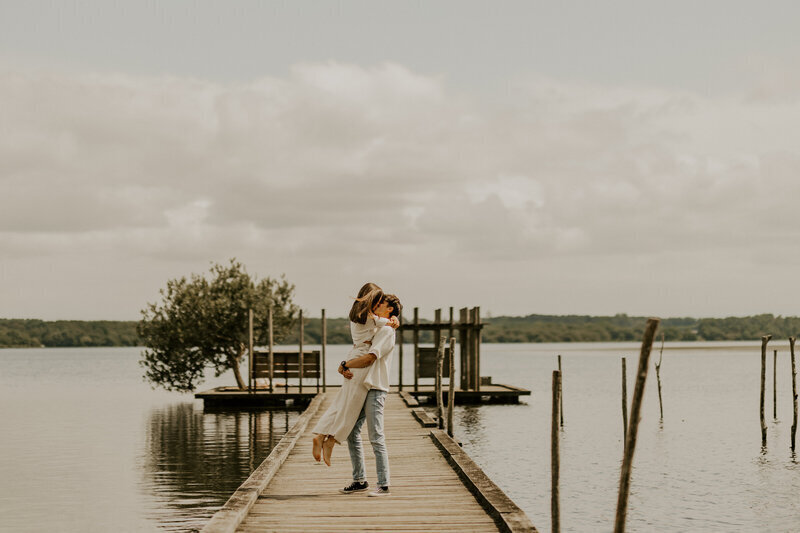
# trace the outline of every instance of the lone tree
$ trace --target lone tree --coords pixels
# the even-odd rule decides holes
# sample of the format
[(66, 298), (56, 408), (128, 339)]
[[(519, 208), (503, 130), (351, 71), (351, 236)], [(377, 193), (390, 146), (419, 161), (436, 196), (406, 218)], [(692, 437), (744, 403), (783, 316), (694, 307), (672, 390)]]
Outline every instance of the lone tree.
[(286, 335), (296, 323), (299, 307), (292, 302), (295, 286), (282, 277), (278, 280), (267, 278), (258, 281), (249, 275), (241, 263), (232, 258), (228, 265), (213, 264), (209, 278), (194, 273), (188, 281), (185, 277), (169, 280), (165, 289), (160, 290), (161, 302), (148, 303), (136, 330), (145, 347), (140, 364), (145, 370), (145, 378), (155, 386), (182, 392), (193, 391), (203, 379), (207, 367), (214, 367), (216, 377), (232, 368), (239, 389), (247, 388), (238, 368), (249, 342), (249, 308), (254, 310), (254, 343), (263, 345), (267, 343), (268, 329), (267, 325), (268, 309), (273, 308), (273, 329), (276, 342)]

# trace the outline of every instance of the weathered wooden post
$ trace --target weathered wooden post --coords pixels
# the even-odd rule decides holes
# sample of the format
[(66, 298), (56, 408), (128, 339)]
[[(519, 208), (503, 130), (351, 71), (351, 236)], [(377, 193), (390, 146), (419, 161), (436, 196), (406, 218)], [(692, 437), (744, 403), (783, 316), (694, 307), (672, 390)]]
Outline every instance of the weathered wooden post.
[(399, 340), (398, 338), (399, 345), (398, 358), (399, 372), (398, 390), (401, 391), (403, 390), (403, 346), (404, 342), (403, 337), (404, 329), (403, 327), (404, 321), (401, 313), (399, 318), (401, 326), (398, 329)]
[(620, 483), (615, 525), (615, 533), (623, 533), (625, 529), (628, 499), (630, 491), (630, 479), (639, 423), (641, 419), (641, 408), (645, 387), (650, 355), (655, 333), (661, 320), (654, 318), (649, 318), (644, 333), (640, 355), (637, 376), (631, 408), (630, 423), (626, 436), (623, 461), (621, 471)]
[[(436, 327), (433, 330), (434, 346), (437, 352), (437, 354), (441, 342), (440, 333), (440, 328)], [(434, 326), (438, 326), (440, 326), (441, 322), (441, 309), (436, 309), (434, 312)]]
[(439, 430), (444, 428), (444, 414), (443, 391), (443, 365), (446, 339), (444, 334), (439, 335), (439, 331), (437, 329), (438, 345), (436, 364), (436, 384), (437, 406), (437, 422)]
[(321, 362), (322, 384), (322, 388), (323, 392), (326, 392), (326, 349), (327, 331), (326, 314), (325, 309), (321, 309)]
[[(563, 428), (564, 423), (563, 412), (563, 389), (562, 392), (559, 396), (560, 396), (560, 403), (559, 407), (560, 417), (560, 424)], [(558, 369), (560, 378), (560, 382), (561, 382), (563, 386), (563, 374), (561, 360), (561, 356), (559, 353), (558, 358)]]
[(273, 338), (273, 307), (270, 307), (268, 311), (268, 365), (269, 387), (270, 394), (273, 392), (274, 370)]
[(299, 312), (299, 356), (298, 360), (299, 366), (299, 393), (302, 394), (303, 390), (304, 366), (303, 340), (304, 334), (303, 313), (301, 309)]
[(551, 522), (552, 525), (551, 530), (554, 533), (560, 532), (559, 480), (560, 468), (559, 445), (559, 432), (561, 384), (561, 380), (560, 371), (553, 371), (552, 386), (552, 407), (551, 430)]
[(461, 372), (460, 381), (462, 390), (466, 390), (469, 389), (469, 381), (470, 373), (469, 356), (468, 338), (469, 338), (467, 326), (468, 310), (467, 308), (460, 308), (460, 326), (459, 330), (460, 336), (460, 352)]
[(480, 354), (481, 332), (480, 323), (481, 325), (480, 311), (480, 307), (474, 307), (472, 312), (473, 316), (474, 331), (473, 332), (473, 347), (474, 381), (474, 390), (479, 391), (481, 387), (480, 364)]
[(761, 370), (760, 393), (760, 418), (762, 437), (762, 446), (766, 446), (767, 440), (767, 428), (765, 420), (764, 408), (765, 400), (766, 361), (766, 350), (767, 344), (771, 338), (771, 335), (762, 336), (761, 357)]
[(454, 308), (450, 306), (449, 311), (449, 333), (447, 338), (453, 338), (454, 334), (454, 329), (455, 325), (454, 320)]
[(621, 361), (622, 375), (622, 405), (623, 427), (623, 446), (625, 446), (627, 435), (628, 426), (627, 409), (627, 389), (626, 366), (626, 358), (622, 357)]
[(794, 352), (796, 337), (793, 336), (789, 338), (790, 344), (792, 379), (793, 412), (793, 421), (791, 429), (791, 448), (794, 453), (795, 449), (795, 439), (797, 427), (798, 411), (798, 396), (796, 382), (796, 377), (795, 350)]
[(419, 311), (418, 307), (414, 307), (414, 330), (413, 334), (414, 352), (414, 391), (418, 391), (419, 369), (419, 346), (418, 348), (419, 340)]
[(254, 344), (253, 327), (253, 310), (249, 309), (248, 313), (249, 321), (249, 354), (248, 361), (249, 359), (248, 386), (248, 392), (252, 393), (253, 391), (254, 359), (254, 355), (253, 348)]
[(448, 399), (447, 430), (450, 437), (454, 437), (454, 430), (453, 426), (454, 420), (455, 386), (455, 347), (456, 341), (455, 337), (451, 336), (450, 341), (449, 368), (449, 378)]
[(664, 332), (662, 332), (661, 339), (661, 346), (660, 351), (659, 362), (655, 366), (656, 373), (657, 377), (658, 391), (659, 402), (660, 412), (660, 419), (663, 420), (663, 411), (662, 394), (662, 390), (660, 376), (660, 370), (663, 356), (663, 352), (665, 336)]
[(778, 351), (774, 349), (773, 368), (773, 418), (777, 421), (777, 395), (776, 391), (777, 383), (777, 370), (776, 372), (777, 364), (777, 355)]

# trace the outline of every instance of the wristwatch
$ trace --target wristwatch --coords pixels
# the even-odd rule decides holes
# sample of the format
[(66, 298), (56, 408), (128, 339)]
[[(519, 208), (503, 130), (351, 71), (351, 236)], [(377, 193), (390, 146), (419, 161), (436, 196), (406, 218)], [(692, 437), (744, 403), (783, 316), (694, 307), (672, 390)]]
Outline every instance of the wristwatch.
[(346, 360), (342, 360), (344, 361), (341, 361), (340, 365), (345, 371), (349, 369), (348, 368), (346, 365)]

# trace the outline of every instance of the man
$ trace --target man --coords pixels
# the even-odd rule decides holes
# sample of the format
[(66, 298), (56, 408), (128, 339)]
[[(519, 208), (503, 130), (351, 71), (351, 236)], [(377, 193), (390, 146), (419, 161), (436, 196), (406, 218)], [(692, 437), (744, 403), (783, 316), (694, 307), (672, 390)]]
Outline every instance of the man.
[[(391, 357), (395, 342), (395, 330), (389, 326), (382, 326), (374, 336), (369, 353), (340, 363), (339, 372), (346, 378), (351, 380), (352, 374), (349, 369), (371, 367), (363, 383), (369, 389), (364, 405), (352, 431), (347, 439), (353, 471), (353, 483), (339, 491), (345, 494), (366, 491), (369, 485), (366, 479), (365, 466), (360, 432), (364, 422), (367, 422), (369, 437), (375, 457), (377, 477), (377, 488), (368, 495), (374, 497), (388, 496), (390, 487), (388, 453), (386, 448), (383, 427), (383, 411), (386, 397), (389, 391), (389, 379), (391, 364)], [(386, 295), (375, 311), (376, 316), (387, 318), (399, 316), (403, 307), (396, 295)]]

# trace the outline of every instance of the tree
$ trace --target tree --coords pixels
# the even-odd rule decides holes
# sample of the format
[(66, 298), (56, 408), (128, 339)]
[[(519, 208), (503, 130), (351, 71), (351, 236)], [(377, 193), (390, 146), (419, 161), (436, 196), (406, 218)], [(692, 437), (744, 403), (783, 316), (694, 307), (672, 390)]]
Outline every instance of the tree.
[(253, 308), (255, 344), (268, 343), (268, 311), (272, 306), (274, 340), (279, 342), (294, 326), (299, 309), (293, 302), (294, 288), (283, 276), (278, 280), (267, 278), (258, 281), (250, 276), (239, 262), (232, 258), (228, 265), (213, 264), (210, 270), (210, 279), (194, 273), (190, 279), (182, 278), (169, 280), (165, 289), (160, 290), (161, 302), (151, 303), (143, 310), (137, 331), (145, 347), (140, 364), (145, 370), (145, 379), (168, 390), (193, 391), (202, 380), (207, 367), (214, 367), (216, 377), (232, 368), (239, 388), (245, 389), (246, 385), (238, 368), (249, 342), (248, 310)]

